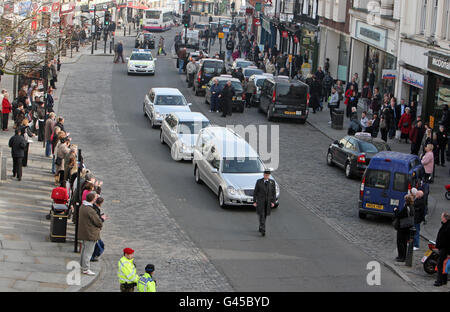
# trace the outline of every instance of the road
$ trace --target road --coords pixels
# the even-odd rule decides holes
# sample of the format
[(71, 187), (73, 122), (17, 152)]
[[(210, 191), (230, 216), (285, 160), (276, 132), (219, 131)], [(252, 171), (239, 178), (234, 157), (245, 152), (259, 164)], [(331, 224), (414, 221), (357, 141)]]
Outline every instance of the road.
[[(263, 115), (253, 108), (242, 114), (235, 113), (226, 120), (218, 118), (218, 114), (209, 113), (203, 97), (194, 97), (192, 90), (187, 90), (183, 75), (178, 75), (174, 60), (167, 56), (158, 56), (156, 76), (127, 76), (125, 66), (115, 65), (112, 72), (111, 89), (112, 105), (117, 124), (128, 149), (144, 175), (178, 224), (224, 276), (235, 291), (409, 291), (413, 289), (384, 266), (381, 267), (381, 286), (369, 286), (366, 281), (368, 272), (366, 265), (374, 259), (348, 241), (306, 206), (310, 203), (335, 206), (333, 185), (345, 192), (337, 201), (346, 201), (357, 199), (357, 181), (347, 181), (339, 170), (327, 168), (324, 153), (329, 142), (324, 136), (309, 125), (301, 125), (290, 123), (280, 123), (280, 166), (275, 175), (281, 186), (281, 204), (268, 219), (266, 238), (259, 237), (257, 217), (252, 208), (236, 208), (220, 209), (215, 195), (204, 185), (197, 185), (194, 181), (192, 164), (188, 162), (175, 163), (171, 158), (169, 149), (159, 143), (159, 130), (151, 129), (149, 121), (142, 112), (143, 95), (152, 87), (172, 87), (180, 89), (192, 106), (192, 110), (202, 112), (215, 123), (220, 125), (233, 124), (268, 124)], [(174, 30), (164, 34), (167, 47), (171, 46)], [(128, 37), (125, 41), (127, 53), (131, 50), (133, 41)], [(346, 215), (354, 218), (354, 209), (350, 208)], [(298, 187), (303, 187), (302, 195), (298, 196)]]

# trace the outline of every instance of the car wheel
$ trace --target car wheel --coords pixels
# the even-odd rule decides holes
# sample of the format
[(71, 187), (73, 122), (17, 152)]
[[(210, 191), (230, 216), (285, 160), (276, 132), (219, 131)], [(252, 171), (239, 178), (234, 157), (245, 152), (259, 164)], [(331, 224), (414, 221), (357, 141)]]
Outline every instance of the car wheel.
[(334, 166), (333, 160), (332, 157), (332, 153), (329, 151), (328, 150), (327, 157), (327, 164), (330, 166)]
[(358, 215), (360, 219), (366, 219), (367, 215), (366, 213), (359, 211)]
[(181, 157), (180, 157), (178, 148), (177, 144), (173, 144), (171, 148), (171, 156), (173, 160), (177, 161), (181, 161)]
[(196, 183), (199, 184), (203, 183), (202, 182), (202, 179), (201, 181), (199, 170), (197, 166), (195, 166), (194, 174)]
[(165, 144), (165, 143), (163, 135), (162, 130), (160, 130), (160, 142), (161, 144)]
[(351, 178), (352, 178), (351, 166), (349, 161), (347, 161), (345, 165), (345, 176), (350, 179)]
[(218, 195), (219, 205), (222, 208), (226, 208), (224, 196), (222, 189), (220, 187)]

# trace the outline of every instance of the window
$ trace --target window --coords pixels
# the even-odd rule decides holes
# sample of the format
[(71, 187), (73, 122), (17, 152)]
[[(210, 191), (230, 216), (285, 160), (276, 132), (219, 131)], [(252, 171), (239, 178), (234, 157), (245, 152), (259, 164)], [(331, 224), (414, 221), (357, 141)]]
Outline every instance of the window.
[(408, 190), (408, 181), (407, 176), (406, 174), (398, 173), (396, 172), (394, 175), (394, 181), (393, 190), (396, 191), (403, 192), (407, 192)]
[(156, 99), (156, 101), (155, 105), (187, 105), (186, 102), (186, 101), (183, 96), (159, 95), (158, 95)]
[(148, 19), (159, 19), (160, 17), (161, 11), (146, 11), (146, 13), (145, 17)]
[(356, 142), (353, 138), (349, 138), (347, 144), (346, 142), (345, 148), (353, 151), (357, 151)]
[(179, 123), (178, 132), (180, 134), (198, 134), (200, 130), (210, 125), (209, 121), (183, 121)]
[(368, 142), (363, 141), (359, 141), (359, 147), (361, 152), (370, 153), (376, 153), (378, 152), (378, 148), (373, 144)]
[(366, 187), (370, 187), (382, 189), (387, 189), (389, 188), (390, 180), (390, 171), (372, 170), (368, 169), (366, 173), (366, 181), (365, 185)]
[(277, 90), (276, 88), (277, 95), (277, 99), (281, 100), (284, 103), (290, 103), (291, 105), (298, 104), (306, 104), (307, 102), (307, 87), (305, 86), (297, 86), (289, 84), (283, 84), (279, 83), (281, 84), (277, 84)]
[(433, 0), (433, 7), (431, 23), (431, 32), (430, 30), (431, 36), (435, 36), (436, 32), (437, 17), (438, 5), (438, 0)]
[[(243, 88), (241, 83), (237, 81), (231, 81), (231, 84), (235, 92), (239, 92), (243, 91)], [(220, 80), (219, 82), (219, 86), (222, 90), (223, 89), (227, 81), (225, 80)]]
[(428, 0), (421, 0), (421, 7), (419, 11), (421, 12), (419, 31), (420, 34), (424, 34), (426, 26), (427, 12), (427, 4)]
[(260, 173), (264, 171), (264, 168), (259, 158), (241, 157), (234, 157), (232, 158), (224, 158), (223, 163), (223, 168), (222, 172), (225, 173)]
[(140, 60), (151, 61), (152, 59), (152, 55), (149, 53), (132, 53), (130, 60)]

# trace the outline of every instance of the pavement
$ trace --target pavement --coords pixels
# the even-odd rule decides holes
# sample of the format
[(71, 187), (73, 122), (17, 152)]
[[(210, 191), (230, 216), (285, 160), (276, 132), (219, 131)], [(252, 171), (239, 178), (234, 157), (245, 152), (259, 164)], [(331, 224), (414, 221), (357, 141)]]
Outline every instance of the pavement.
[[(284, 163), (274, 176), (281, 182), (284, 194), (282, 210), (275, 213), (269, 224), (272, 231), (264, 244), (241, 229), (257, 221), (250, 211), (218, 211), (210, 208), (216, 201), (202, 188), (201, 193), (207, 195), (192, 205), (192, 197), (200, 193), (184, 178), (191, 169), (186, 166), (168, 168), (175, 179), (166, 180), (161, 170), (166, 151), (155, 150), (159, 135), (133, 132), (132, 123), (142, 127), (142, 107), (132, 110), (132, 116), (123, 119), (125, 106), (133, 102), (120, 100), (120, 81), (113, 82), (114, 88), (106, 78), (118, 69), (107, 65), (112, 60), (98, 48), (94, 59), (90, 58), (90, 46), (61, 59), (62, 65), (58, 78), (55, 111), (66, 118), (66, 125), (74, 141), (82, 148), (86, 163), (105, 184), (104, 191), (106, 214), (112, 219), (105, 223), (102, 238), (106, 243), (106, 250), (100, 262), (92, 263), (96, 277), (82, 276), (80, 285), (68, 285), (66, 279), (71, 270), (67, 263), (79, 260), (79, 254), (73, 253), (74, 226), (69, 222), (67, 243), (49, 242), (49, 221), (44, 218), (51, 206), (50, 192), (54, 188), (50, 160), (44, 157), (41, 142), (31, 144), (29, 161), (21, 182), (11, 178), (11, 160), (8, 156), (8, 178), (0, 184), (0, 291), (118, 291), (115, 276), (117, 261), (124, 246), (137, 250), (136, 259), (139, 273), (149, 260), (156, 265), (159, 291), (227, 291), (245, 289), (267, 290), (269, 285), (260, 273), (260, 269), (274, 273), (267, 277), (274, 287), (286, 287), (290, 290), (344, 289), (362, 277), (351, 269), (371, 259), (378, 259), (415, 290), (440, 291), (429, 287), (433, 281), (424, 274), (417, 255), (413, 268), (389, 263), (395, 251), (394, 235), (389, 222), (360, 221), (348, 206), (358, 185), (357, 181), (342, 180), (342, 172), (325, 167), (325, 155), (319, 160), (310, 158), (314, 152), (346, 134), (346, 130), (335, 130), (328, 126), (329, 111), (309, 115), (308, 124), (299, 130), (297, 125), (280, 125), (284, 150), (280, 151)], [(422, 236), (434, 239), (440, 225), (437, 219), (447, 204), (442, 192), (447, 173), (439, 166), (431, 195), (428, 222), (422, 229)], [(207, 105), (182, 89), (188, 100), (194, 102), (194, 107), (221, 125), (226, 122), (207, 114)], [(236, 123), (261, 123), (262, 118), (250, 110), (242, 115), (233, 114)], [(383, 284), (392, 289), (412, 290), (386, 272), (383, 276)], [(0, 144), (4, 155), (9, 156), (8, 140), (12, 132), (0, 132)], [(324, 250), (336, 250), (334, 262), (349, 264), (334, 268), (324, 258)], [(139, 77), (130, 77), (130, 92), (141, 92)], [(177, 184), (186, 186), (187, 194), (173, 195), (170, 188)], [(338, 189), (332, 206), (323, 193), (330, 188)], [(409, 145), (389, 142), (394, 150), (408, 152)], [(3, 76), (1, 87), (12, 91), (12, 82)], [(147, 167), (149, 151), (152, 155), (152, 167)], [(427, 246), (423, 242), (419, 254), (423, 254)], [(95, 114), (86, 114), (95, 105)], [(325, 271), (317, 279), (316, 270)], [(283, 267), (293, 273), (285, 276)], [(98, 82), (93, 86), (87, 83), (93, 79)], [(158, 62), (165, 62), (164, 57), (158, 57)], [(196, 213), (203, 217), (194, 221)], [(363, 256), (359, 250), (363, 251), (371, 257)], [(324, 224), (336, 232), (329, 232)], [(138, 144), (148, 139), (149, 144)], [(114, 157), (109, 153), (114, 148)]]

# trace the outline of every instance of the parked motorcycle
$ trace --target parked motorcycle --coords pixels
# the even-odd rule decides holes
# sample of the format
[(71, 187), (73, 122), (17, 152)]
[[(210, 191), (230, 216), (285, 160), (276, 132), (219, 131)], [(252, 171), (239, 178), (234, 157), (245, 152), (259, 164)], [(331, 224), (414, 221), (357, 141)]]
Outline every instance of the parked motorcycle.
[(428, 247), (429, 248), (426, 252), (421, 261), (423, 263), (424, 271), (429, 274), (433, 274), (438, 271), (437, 270), (436, 268), (437, 266), (439, 254), (435, 242), (429, 240)]

